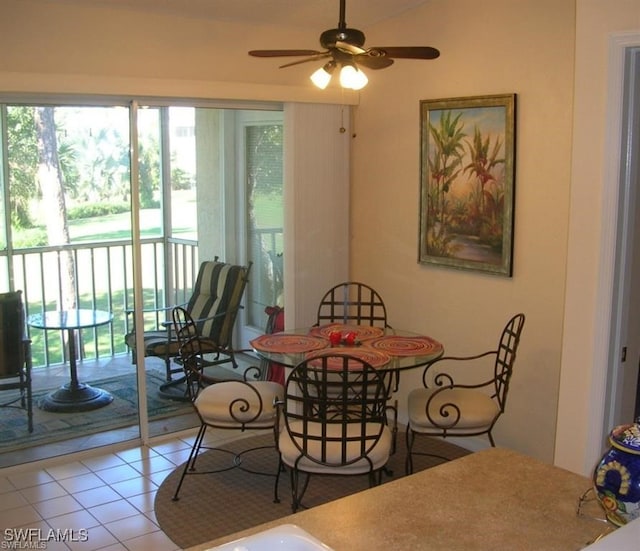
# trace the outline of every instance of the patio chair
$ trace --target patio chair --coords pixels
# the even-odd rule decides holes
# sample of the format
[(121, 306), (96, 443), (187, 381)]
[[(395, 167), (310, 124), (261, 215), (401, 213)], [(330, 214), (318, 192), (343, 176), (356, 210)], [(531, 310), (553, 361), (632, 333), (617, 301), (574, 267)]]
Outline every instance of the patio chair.
[[(496, 446), (491, 432), (499, 417), (504, 413), (510, 381), (526, 316), (520, 313), (511, 318), (503, 329), (497, 348), (476, 355), (462, 357), (444, 356), (427, 365), (423, 372), (422, 381), (423, 387), (411, 390), (408, 396), (408, 411), (406, 471), (410, 475), (413, 471), (413, 455), (425, 455), (445, 460), (449, 459), (435, 454), (414, 451), (413, 446), (416, 436), (421, 435), (436, 437), (468, 437), (486, 434), (492, 447)], [(487, 378), (486, 374), (487, 362), (483, 362), (483, 358), (493, 359), (492, 375)], [(455, 377), (444, 371), (448, 361), (455, 372)]]
[[(252, 264), (250, 261), (247, 266), (233, 265), (221, 262), (216, 258), (212, 261), (202, 262), (193, 290), (192, 296), (184, 307), (194, 320), (199, 332), (203, 352), (215, 356), (210, 365), (220, 365), (230, 363), (235, 370), (237, 366), (233, 346), (233, 330)], [(156, 330), (144, 332), (144, 346), (145, 356), (155, 356), (163, 358), (165, 363), (167, 383), (162, 390), (167, 390), (172, 386), (178, 386), (184, 382), (184, 377), (176, 381), (172, 379), (173, 373), (183, 373), (181, 365), (173, 366), (172, 359), (179, 356), (179, 343), (173, 331), (173, 326), (170, 316), (174, 306), (156, 310), (145, 310), (145, 312), (164, 312), (168, 318)], [(125, 336), (125, 341), (132, 353), (135, 364), (135, 328)]]
[(20, 291), (0, 293), (0, 392), (7, 391), (17, 391), (5, 402), (0, 403), (0, 407), (12, 407), (25, 409), (27, 413), (28, 431), (33, 432), (32, 386), (31, 373), (31, 342), (25, 335), (25, 327), (24, 310)]
[[(342, 476), (367, 475), (370, 487), (380, 484), (382, 471), (391, 454), (392, 438), (385, 417), (387, 395), (383, 379), (380, 373), (367, 362), (346, 353), (327, 352), (302, 361), (293, 369), (286, 382), (284, 401), (280, 404), (282, 408), (282, 420), (279, 425), (278, 449), (282, 466), (287, 467), (290, 473), (293, 513), (302, 506), (302, 500), (312, 474)], [(278, 483), (281, 468), (276, 479), (275, 500), (278, 501)], [(301, 475), (305, 477), (304, 482), (300, 481)]]
[[(271, 448), (275, 450), (275, 428), (278, 422), (278, 413), (276, 405), (283, 397), (284, 391), (282, 385), (275, 382), (266, 381), (246, 380), (251, 370), (260, 371), (259, 367), (250, 367), (245, 371), (243, 380), (221, 380), (217, 377), (211, 378), (205, 370), (211, 365), (205, 356), (197, 326), (187, 311), (180, 307), (175, 307), (172, 314), (175, 334), (180, 342), (180, 356), (186, 379), (188, 395), (201, 424), (173, 497), (174, 502), (179, 500), (179, 493), (186, 476), (192, 474), (213, 474), (236, 468), (255, 474), (275, 477), (280, 466), (277, 462), (274, 471), (260, 470), (245, 465), (244, 459), (249, 452)], [(270, 446), (260, 446), (237, 453), (231, 450), (218, 446), (211, 448), (203, 444), (208, 427), (244, 431), (248, 429), (273, 431), (274, 444)], [(231, 462), (206, 470), (196, 470), (196, 460), (203, 449), (231, 455)]]

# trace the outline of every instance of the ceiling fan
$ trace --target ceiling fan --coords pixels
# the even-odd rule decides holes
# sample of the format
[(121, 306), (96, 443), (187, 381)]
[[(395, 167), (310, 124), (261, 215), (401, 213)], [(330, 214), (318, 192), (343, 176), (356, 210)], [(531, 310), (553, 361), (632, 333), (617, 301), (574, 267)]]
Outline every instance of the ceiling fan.
[(357, 29), (348, 27), (345, 20), (346, 0), (340, 0), (340, 14), (337, 28), (323, 31), (319, 40), (324, 51), (300, 49), (268, 50), (253, 50), (248, 52), (250, 56), (261, 57), (303, 57), (305, 58), (281, 65), (280, 69), (304, 63), (328, 59), (327, 63), (311, 75), (311, 79), (316, 86), (323, 89), (329, 84), (333, 72), (340, 66), (340, 82), (342, 87), (358, 90), (364, 87), (369, 80), (359, 67), (360, 66), (375, 70), (386, 68), (393, 64), (395, 59), (421, 59), (428, 60), (438, 58), (440, 53), (436, 48), (425, 46), (408, 46), (378, 47), (364, 48), (365, 36), (363, 32)]

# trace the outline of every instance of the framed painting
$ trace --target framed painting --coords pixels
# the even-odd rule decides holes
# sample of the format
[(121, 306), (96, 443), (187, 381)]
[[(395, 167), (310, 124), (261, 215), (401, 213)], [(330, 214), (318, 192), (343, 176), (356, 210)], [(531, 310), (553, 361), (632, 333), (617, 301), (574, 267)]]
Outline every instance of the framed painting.
[(512, 272), (514, 205), (515, 145), (515, 124), (516, 94), (485, 96), (421, 101), (421, 178), (419, 262), (482, 272), (510, 277)]

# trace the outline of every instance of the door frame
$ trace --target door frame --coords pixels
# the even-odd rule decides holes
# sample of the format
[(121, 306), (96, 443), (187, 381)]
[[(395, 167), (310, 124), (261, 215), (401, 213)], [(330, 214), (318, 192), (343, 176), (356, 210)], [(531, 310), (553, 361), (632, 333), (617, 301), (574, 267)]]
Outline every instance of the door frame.
[(629, 295), (628, 273), (633, 244), (632, 234), (635, 205), (624, 201), (635, 196), (626, 165), (629, 159), (622, 153), (627, 152), (622, 139), (626, 122), (624, 113), (625, 77), (627, 55), (630, 50), (640, 47), (640, 33), (619, 33), (610, 37), (609, 65), (603, 183), (603, 206), (602, 213), (600, 273), (596, 306), (596, 312), (602, 313), (595, 318), (595, 332), (594, 359), (587, 425), (590, 429), (587, 438), (587, 464), (594, 464), (606, 446), (607, 436), (613, 426), (619, 424), (621, 412), (618, 407), (622, 381), (620, 371), (622, 346), (626, 339), (626, 328), (623, 324), (624, 308)]

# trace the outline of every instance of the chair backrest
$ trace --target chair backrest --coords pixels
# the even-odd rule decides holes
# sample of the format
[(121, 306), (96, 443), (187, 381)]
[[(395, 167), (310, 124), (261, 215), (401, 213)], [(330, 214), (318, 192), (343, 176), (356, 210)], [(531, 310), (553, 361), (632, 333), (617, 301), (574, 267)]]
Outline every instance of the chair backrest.
[[(284, 386), (285, 380), (285, 366), (281, 364), (264, 359), (262, 359), (260, 368), (261, 376), (264, 380), (276, 382)], [(269, 306), (265, 308), (265, 312), (268, 316), (264, 334), (271, 334), (283, 331), (285, 327), (284, 313), (284, 309), (276, 305), (277, 306)]]
[(516, 355), (525, 321), (525, 314), (519, 313), (512, 317), (507, 323), (502, 332), (496, 355), (494, 379), (495, 389), (495, 396), (499, 404), (502, 411), (504, 411), (508, 392), (509, 384), (516, 358)]
[(287, 380), (285, 389), (284, 424), (294, 444), (300, 453), (299, 461), (304, 457), (316, 463), (332, 467), (346, 466), (361, 460), (376, 446), (384, 430), (386, 395), (383, 378), (369, 363), (346, 354), (327, 353), (303, 360), (292, 371)]
[(233, 265), (216, 261), (206, 261), (201, 264), (191, 297), (187, 305), (186, 309), (195, 322), (202, 337), (212, 339), (221, 347), (225, 348), (231, 345), (231, 339), (234, 325), (248, 279), (252, 263), (245, 266)]
[(0, 293), (0, 378), (17, 377), (24, 367), (25, 362), (23, 341), (24, 337), (24, 310), (20, 291)]
[(316, 325), (338, 322), (339, 323), (388, 327), (386, 308), (381, 296), (371, 287), (363, 283), (348, 281), (336, 285), (326, 292), (318, 307)]
[(205, 380), (203, 369), (202, 347), (197, 326), (187, 310), (181, 307), (175, 307), (172, 311), (172, 316), (174, 329), (179, 345), (179, 356), (186, 378), (186, 384), (189, 398), (193, 401), (197, 397), (199, 390), (205, 386), (209, 381)]

